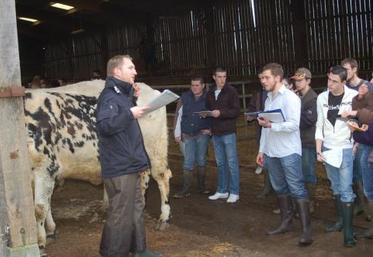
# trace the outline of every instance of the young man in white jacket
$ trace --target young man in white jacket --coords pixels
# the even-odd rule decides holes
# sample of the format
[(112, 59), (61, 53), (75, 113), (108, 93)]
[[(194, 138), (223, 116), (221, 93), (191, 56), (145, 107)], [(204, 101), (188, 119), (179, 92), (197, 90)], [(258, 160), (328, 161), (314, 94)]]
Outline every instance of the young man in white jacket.
[(352, 229), (353, 203), (355, 196), (352, 189), (353, 167), (353, 142), (350, 130), (345, 120), (340, 118), (340, 114), (345, 111), (350, 111), (352, 108), (352, 98), (357, 95), (356, 91), (348, 88), (345, 84), (347, 76), (347, 70), (341, 66), (337, 65), (330, 68), (328, 75), (328, 90), (320, 94), (317, 99), (317, 112), (318, 116), (316, 126), (316, 131), (315, 136), (316, 142), (317, 160), (325, 163), (325, 167), (335, 199), (337, 211), (337, 222), (325, 228), (327, 232), (340, 231), (343, 229), (344, 235), (344, 245), (347, 247), (353, 247), (356, 243), (354, 238)]

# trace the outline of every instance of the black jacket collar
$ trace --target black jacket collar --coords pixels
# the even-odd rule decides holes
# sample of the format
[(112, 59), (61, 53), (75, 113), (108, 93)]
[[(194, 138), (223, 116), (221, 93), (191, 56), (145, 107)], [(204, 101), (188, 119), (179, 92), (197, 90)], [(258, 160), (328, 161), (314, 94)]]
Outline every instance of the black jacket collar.
[(111, 88), (113, 88), (115, 92), (125, 94), (123, 95), (131, 96), (133, 93), (133, 88), (131, 84), (123, 81), (111, 76), (108, 76), (106, 80), (106, 87)]

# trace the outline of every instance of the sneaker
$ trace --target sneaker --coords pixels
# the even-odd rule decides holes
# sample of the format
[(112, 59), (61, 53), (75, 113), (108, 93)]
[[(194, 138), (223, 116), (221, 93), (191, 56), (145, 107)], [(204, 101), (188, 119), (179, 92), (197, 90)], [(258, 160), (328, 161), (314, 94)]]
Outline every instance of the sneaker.
[(222, 193), (216, 192), (215, 194), (208, 197), (209, 200), (215, 200), (228, 198), (228, 195), (230, 194), (226, 193)]
[(228, 200), (227, 198), (227, 203), (236, 203), (239, 199), (239, 195), (234, 194), (230, 194)]

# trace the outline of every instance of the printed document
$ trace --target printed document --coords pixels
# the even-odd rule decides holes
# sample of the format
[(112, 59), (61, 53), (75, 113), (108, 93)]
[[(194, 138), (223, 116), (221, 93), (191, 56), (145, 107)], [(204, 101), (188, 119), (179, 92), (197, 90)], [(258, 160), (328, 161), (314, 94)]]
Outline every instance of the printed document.
[(339, 168), (340, 168), (342, 163), (343, 157), (343, 149), (329, 149), (331, 150), (326, 150), (322, 152), (322, 154), (324, 158), (326, 163), (334, 167)]
[(167, 89), (164, 90), (164, 91), (150, 102), (146, 105), (150, 108), (146, 110), (146, 113), (148, 113), (160, 108), (168, 104), (173, 102), (179, 98), (179, 96), (171, 91)]

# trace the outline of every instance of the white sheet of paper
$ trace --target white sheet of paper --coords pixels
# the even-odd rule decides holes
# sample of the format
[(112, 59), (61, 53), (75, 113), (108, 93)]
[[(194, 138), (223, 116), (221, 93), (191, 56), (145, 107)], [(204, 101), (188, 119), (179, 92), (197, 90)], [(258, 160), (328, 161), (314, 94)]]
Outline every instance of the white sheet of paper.
[(160, 108), (172, 102), (173, 102), (179, 98), (179, 96), (171, 91), (167, 89), (165, 89), (162, 93), (155, 98), (149, 103), (146, 105), (150, 108), (145, 112), (150, 112)]
[(343, 149), (332, 149), (324, 151), (322, 153), (323, 157), (324, 155), (325, 161), (326, 163), (334, 167), (339, 168), (340, 168), (342, 163), (343, 157)]

